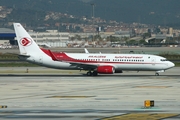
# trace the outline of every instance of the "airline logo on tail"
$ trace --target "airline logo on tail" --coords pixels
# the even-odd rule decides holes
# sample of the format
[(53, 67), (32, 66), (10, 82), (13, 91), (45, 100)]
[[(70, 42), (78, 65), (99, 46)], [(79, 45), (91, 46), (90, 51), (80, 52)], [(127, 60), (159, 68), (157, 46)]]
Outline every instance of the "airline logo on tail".
[(20, 44), (23, 46), (30, 46), (32, 44), (32, 40), (29, 38), (23, 38), (20, 40)]

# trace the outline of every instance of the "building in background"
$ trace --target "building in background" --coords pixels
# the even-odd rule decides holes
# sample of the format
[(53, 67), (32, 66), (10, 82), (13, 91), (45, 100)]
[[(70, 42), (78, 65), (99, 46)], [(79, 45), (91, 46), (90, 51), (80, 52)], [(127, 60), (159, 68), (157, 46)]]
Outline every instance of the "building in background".
[(69, 41), (69, 33), (67, 32), (59, 32), (56, 30), (48, 30), (45, 32), (37, 32), (29, 31), (29, 33), (34, 40), (35, 40), (37, 44), (42, 45), (49, 47), (51, 46), (52, 47), (66, 47), (67, 45), (67, 41)]
[(173, 28), (170, 27), (168, 30), (168, 33), (167, 34), (173, 35)]

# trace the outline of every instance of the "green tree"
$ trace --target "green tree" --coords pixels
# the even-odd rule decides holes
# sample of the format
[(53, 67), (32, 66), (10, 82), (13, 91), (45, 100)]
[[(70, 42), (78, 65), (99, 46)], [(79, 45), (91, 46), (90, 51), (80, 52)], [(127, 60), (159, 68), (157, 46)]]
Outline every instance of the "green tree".
[(139, 44), (142, 45), (146, 43), (148, 43), (144, 40), (139, 40)]
[(144, 33), (143, 35), (143, 39), (150, 38), (151, 37), (151, 33)]
[(101, 40), (102, 39), (100, 35), (95, 35), (94, 38), (94, 40)]
[(75, 39), (81, 40), (81, 36), (79, 35), (75, 35)]

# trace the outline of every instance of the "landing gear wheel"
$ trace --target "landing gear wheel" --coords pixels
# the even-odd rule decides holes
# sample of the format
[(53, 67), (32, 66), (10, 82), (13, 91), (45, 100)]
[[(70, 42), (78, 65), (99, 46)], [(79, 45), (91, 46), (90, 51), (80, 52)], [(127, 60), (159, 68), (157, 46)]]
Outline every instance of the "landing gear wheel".
[(97, 76), (98, 75), (97, 71), (93, 71), (93, 76)]
[(87, 72), (87, 76), (92, 76), (92, 72), (88, 71), (90, 72)]
[(159, 76), (159, 73), (155, 73), (155, 76)]

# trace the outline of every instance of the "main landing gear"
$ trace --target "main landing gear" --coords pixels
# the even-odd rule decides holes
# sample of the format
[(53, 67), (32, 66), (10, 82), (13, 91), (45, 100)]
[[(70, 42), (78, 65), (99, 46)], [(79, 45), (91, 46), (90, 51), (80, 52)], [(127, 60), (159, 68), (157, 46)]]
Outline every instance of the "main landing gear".
[(155, 76), (159, 76), (159, 73), (155, 73)]
[(90, 72), (92, 71), (88, 71), (87, 74), (87, 76), (97, 76), (98, 74), (98, 72), (96, 71)]

